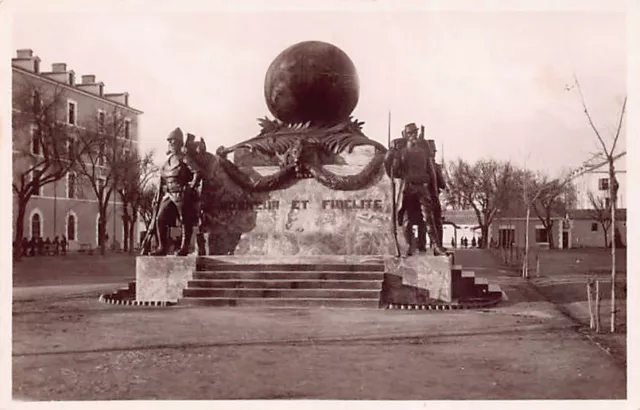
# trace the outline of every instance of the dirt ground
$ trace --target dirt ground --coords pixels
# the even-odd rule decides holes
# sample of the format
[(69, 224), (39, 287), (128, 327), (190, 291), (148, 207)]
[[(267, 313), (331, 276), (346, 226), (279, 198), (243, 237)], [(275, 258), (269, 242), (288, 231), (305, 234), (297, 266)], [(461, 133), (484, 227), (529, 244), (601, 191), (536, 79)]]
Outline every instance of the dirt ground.
[(15, 286), (13, 308), (13, 399), (31, 400), (226, 399), (346, 399), (456, 400), (471, 399), (622, 399), (626, 397), (626, 368), (576, 330), (579, 326), (523, 280), (481, 258), (471, 257), (466, 266), (473, 265), (477, 275), (489, 277), (491, 282), (500, 284), (510, 298), (494, 309), (452, 312), (336, 309), (141, 308), (98, 304), (98, 294), (114, 288), (109, 282), (126, 272), (115, 272), (101, 283), (93, 277), (88, 284), (73, 284), (91, 275), (68, 274), (70, 279), (60, 286)]

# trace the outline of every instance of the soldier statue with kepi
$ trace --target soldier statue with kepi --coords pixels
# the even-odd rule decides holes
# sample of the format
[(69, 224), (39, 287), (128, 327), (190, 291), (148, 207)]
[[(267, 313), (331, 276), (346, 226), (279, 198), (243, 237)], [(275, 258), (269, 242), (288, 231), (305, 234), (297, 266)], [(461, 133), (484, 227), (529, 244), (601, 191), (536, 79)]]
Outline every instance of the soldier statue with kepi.
[[(439, 168), (435, 162), (435, 145), (432, 140), (424, 140), (424, 130), (418, 135), (418, 129), (415, 123), (411, 123), (404, 126), (403, 137), (393, 141), (385, 159), (385, 167), (390, 177), (401, 179), (398, 204), (397, 215), (398, 225), (402, 225), (405, 239), (409, 246), (406, 255), (411, 256), (415, 249), (413, 226), (418, 226), (419, 234), (425, 235), (424, 229), (425, 225), (433, 245), (435, 255), (446, 255), (442, 242), (442, 212), (439, 197), (440, 190), (444, 188), (444, 179)], [(419, 242), (420, 247), (424, 246)]]
[(160, 183), (154, 202), (154, 216), (152, 220), (153, 225), (145, 240), (143, 247), (143, 254), (148, 253), (149, 241), (152, 235), (157, 236), (158, 248), (149, 254), (153, 256), (163, 256), (168, 254), (168, 236), (169, 228), (175, 224), (176, 220), (180, 221), (182, 229), (180, 246), (175, 255), (186, 256), (189, 252), (189, 248), (194, 227), (198, 222), (198, 185), (203, 181), (198, 168), (189, 158), (184, 151), (184, 137), (180, 128), (176, 128), (168, 135), (168, 157), (161, 169)]

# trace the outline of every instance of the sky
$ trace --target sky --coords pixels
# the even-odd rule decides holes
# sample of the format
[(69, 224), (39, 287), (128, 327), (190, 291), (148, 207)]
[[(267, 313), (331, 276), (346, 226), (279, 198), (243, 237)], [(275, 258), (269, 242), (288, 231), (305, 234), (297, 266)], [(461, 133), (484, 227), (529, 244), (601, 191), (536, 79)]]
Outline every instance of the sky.
[[(460, 157), (472, 162), (484, 157), (506, 160), (557, 175), (589, 158), (597, 149), (596, 138), (585, 117), (577, 90), (565, 90), (577, 74), (594, 121), (608, 141), (615, 129), (626, 90), (626, 15), (612, 12), (486, 11), (482, 12), (403, 10), (392, 12), (357, 11), (273, 12), (92, 12), (79, 9), (71, 13), (16, 13), (13, 20), (13, 49), (30, 48), (42, 59), (43, 70), (57, 62), (65, 62), (77, 75), (92, 74), (105, 83), (106, 92), (130, 92), (130, 104), (144, 112), (140, 119), (140, 146), (143, 151), (154, 149), (162, 158), (168, 133), (177, 126), (206, 140), (209, 150), (234, 144), (259, 134), (256, 118), (270, 116), (263, 97), (264, 76), (270, 63), (285, 48), (300, 41), (317, 40), (333, 43), (348, 54), (357, 68), (361, 94), (353, 115), (365, 123), (363, 131), (368, 137), (387, 144), (387, 114), (391, 112), (393, 137), (398, 137), (404, 123), (425, 124), (427, 137), (434, 140), (447, 161)], [(624, 128), (619, 148), (626, 149)]]

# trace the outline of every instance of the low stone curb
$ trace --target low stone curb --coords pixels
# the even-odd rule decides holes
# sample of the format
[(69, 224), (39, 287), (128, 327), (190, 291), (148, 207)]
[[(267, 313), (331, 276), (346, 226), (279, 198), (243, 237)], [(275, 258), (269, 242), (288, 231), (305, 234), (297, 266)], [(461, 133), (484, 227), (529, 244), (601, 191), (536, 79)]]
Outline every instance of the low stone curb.
[(144, 301), (121, 299), (117, 295), (111, 294), (103, 294), (98, 298), (99, 302), (108, 304), (130, 306), (155, 307), (166, 307), (175, 305), (176, 303), (172, 302), (160, 301)]
[(488, 300), (473, 302), (465, 302), (446, 304), (437, 303), (431, 304), (388, 304), (386, 309), (391, 310), (438, 310), (442, 311), (447, 310), (454, 310), (477, 309), (491, 307), (497, 305), (502, 299), (496, 299), (494, 300)]

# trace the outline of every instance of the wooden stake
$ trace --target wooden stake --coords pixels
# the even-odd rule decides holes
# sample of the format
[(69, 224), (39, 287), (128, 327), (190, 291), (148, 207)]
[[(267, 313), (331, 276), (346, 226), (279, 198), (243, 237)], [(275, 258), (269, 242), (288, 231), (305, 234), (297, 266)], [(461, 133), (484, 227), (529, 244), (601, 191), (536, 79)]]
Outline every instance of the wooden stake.
[(596, 299), (595, 303), (596, 329), (596, 333), (600, 333), (600, 283), (601, 282), (597, 281), (595, 282), (596, 288)]
[(594, 330), (595, 326), (594, 315), (593, 311), (592, 300), (592, 287), (593, 283), (590, 279), (587, 282), (587, 287), (588, 304), (590, 320), (590, 329)]

